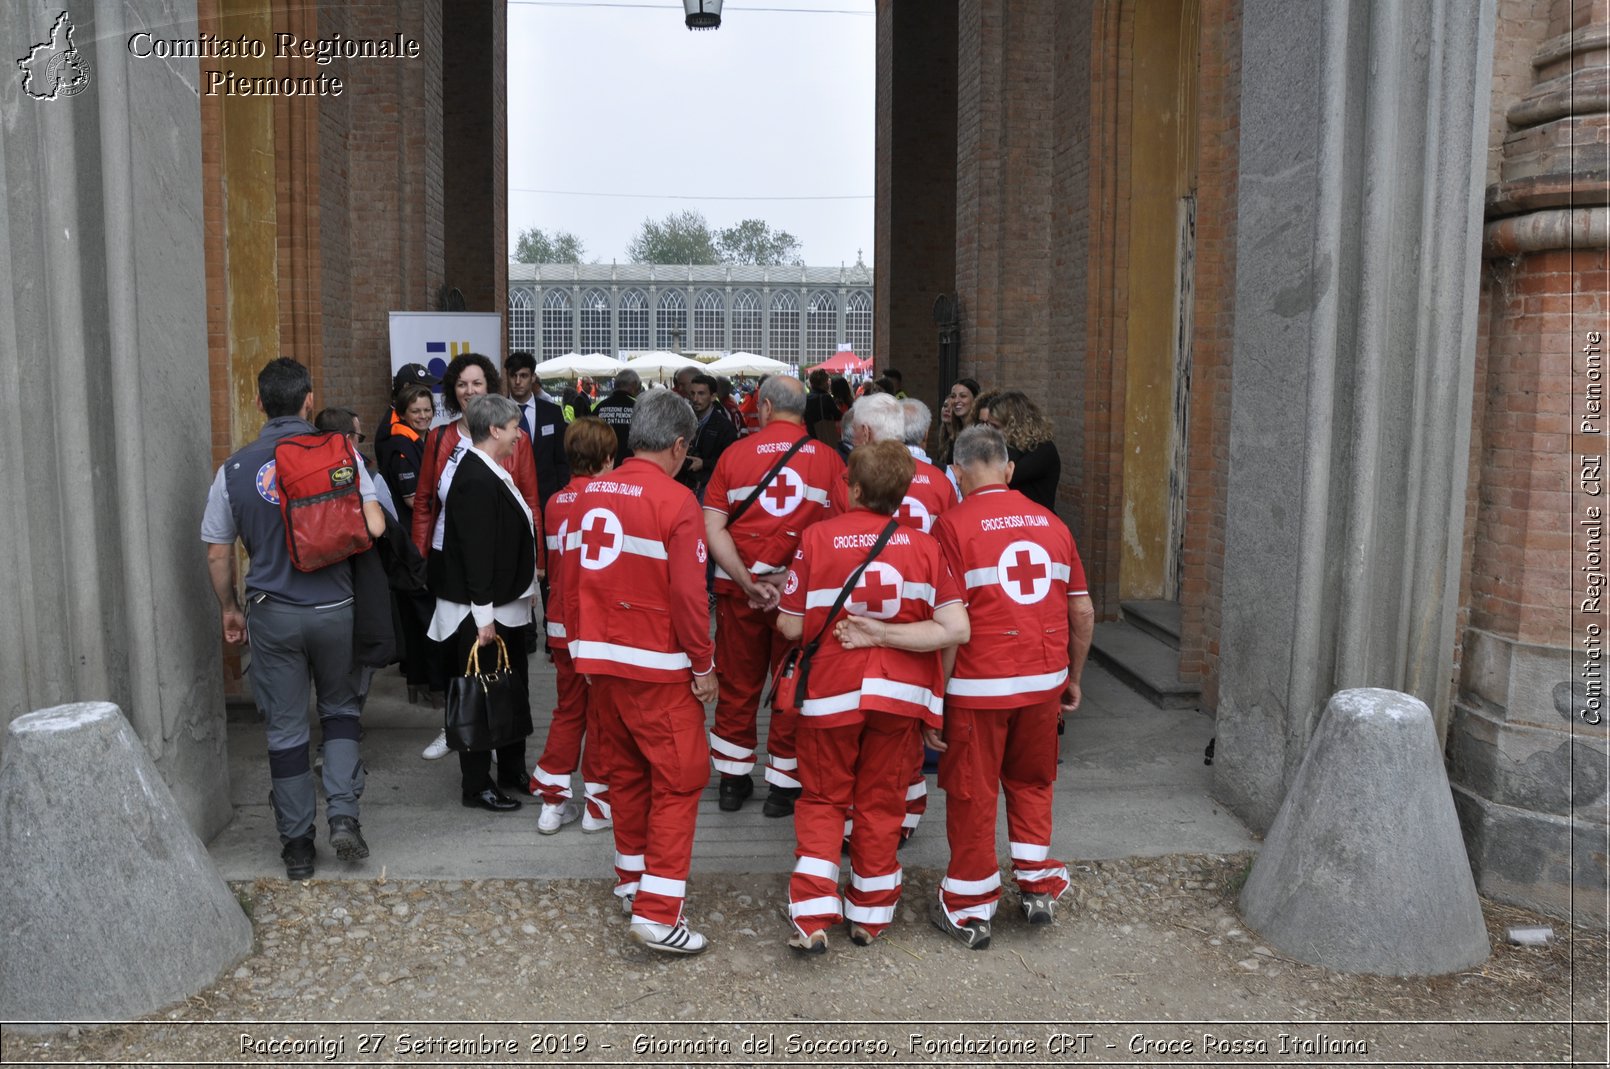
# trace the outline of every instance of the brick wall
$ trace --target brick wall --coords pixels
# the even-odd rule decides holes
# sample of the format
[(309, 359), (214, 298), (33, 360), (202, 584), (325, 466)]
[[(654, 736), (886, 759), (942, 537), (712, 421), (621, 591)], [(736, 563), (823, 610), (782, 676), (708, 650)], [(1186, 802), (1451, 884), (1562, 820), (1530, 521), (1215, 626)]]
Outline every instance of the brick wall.
[(957, 0), (939, 0), (919, 6), (880, 0), (878, 13), (877, 188), (874, 258), (875, 288), (874, 354), (879, 368), (900, 368), (907, 393), (933, 406), (950, 385), (939, 381), (937, 329), (931, 316), (935, 296), (955, 291), (957, 185)]
[(1490, 185), (1498, 181), (1504, 140), (1510, 131), (1506, 115), (1509, 108), (1532, 88), (1535, 80), (1533, 60), (1543, 42), (1560, 31), (1550, 29), (1550, 16), (1555, 0), (1497, 0), (1493, 66), (1493, 90), (1489, 112), (1489, 137), (1485, 185)]
[(453, 89), (444, 99), (443, 159), (445, 282), (463, 293), (466, 311), (499, 311), (506, 302), (507, 261), (505, 100), (506, 96), (505, 4), (492, 0), (454, 4), (443, 26), (443, 81)]
[(1186, 510), (1181, 583), (1181, 678), (1201, 683), (1203, 709), (1216, 711), (1229, 445), (1237, 203), (1241, 18), (1240, 0), (1203, 0), (1200, 13), (1197, 100), (1198, 168), (1194, 312)]
[[(353, 269), (350, 209), (351, 196), (350, 165), (352, 111), (356, 95), (350, 87), (339, 97), (322, 98), (319, 105), (319, 236), (321, 259), (322, 342), (326, 358), (326, 372), (321, 401), (355, 408), (370, 433), (381, 409), (365, 396), (364, 380), (368, 378), (348, 356), (352, 351), (352, 318), (349, 303)], [(320, 34), (326, 37), (339, 33), (348, 38), (353, 36), (349, 4), (325, 4), (319, 12)], [(345, 80), (350, 76), (349, 65), (342, 62), (340, 76)]]
[(1089, 0), (1059, 4), (1056, 12), (1052, 150), (1050, 330), (1060, 383), (1044, 397), (1048, 415), (1055, 424), (1063, 469), (1058, 495), (1059, 512), (1069, 524), (1084, 554), (1087, 517), (1085, 431), (1088, 396), (1079, 385), (1086, 381), (1091, 354), (1088, 326), (1090, 272), (1092, 143), (1092, 39), (1095, 26), (1095, 4)]
[(1571, 454), (1572, 368), (1587, 329), (1605, 329), (1606, 289), (1610, 284), (1605, 250), (1554, 250), (1513, 260), (1489, 261), (1484, 270), (1484, 312), (1489, 316), (1484, 391), (1477, 401), (1480, 432), (1474, 543), (1469, 577), (1469, 625), (1525, 643), (1566, 647), (1572, 644), (1572, 530), (1561, 518), (1569, 516), (1574, 473)]

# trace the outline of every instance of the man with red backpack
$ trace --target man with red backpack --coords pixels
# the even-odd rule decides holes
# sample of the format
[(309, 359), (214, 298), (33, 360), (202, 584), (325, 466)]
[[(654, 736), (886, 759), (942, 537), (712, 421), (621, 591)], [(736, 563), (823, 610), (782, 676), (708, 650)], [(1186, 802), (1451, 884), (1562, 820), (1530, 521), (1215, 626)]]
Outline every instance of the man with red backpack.
[[(288, 879), (308, 879), (314, 874), (316, 788), (309, 758), (308, 695), (310, 677), (315, 685), (324, 746), (322, 774), (331, 844), (340, 859), (351, 862), (369, 856), (358, 820), (358, 802), (365, 782), (359, 751), (359, 704), (353, 671), (353, 585), (351, 564), (344, 558), (311, 570), (300, 570), (292, 557), (306, 561), (322, 547), (287, 540), (276, 460), (277, 447), (288, 439), (317, 433), (309, 420), (313, 410), (311, 377), (304, 365), (284, 356), (267, 364), (258, 376), (257, 403), (268, 419), (258, 438), (230, 456), (219, 469), (211, 486), (201, 527), (213, 589), (222, 610), (222, 637), (233, 646), (250, 642), (252, 692), (266, 723), (273, 807)], [(385, 533), (385, 520), (367, 469), (353, 458), (333, 464), (328, 478), (336, 484), (356, 483), (363, 527), (372, 539)], [(236, 592), (234, 544), (239, 537), (249, 556), (244, 611)]]

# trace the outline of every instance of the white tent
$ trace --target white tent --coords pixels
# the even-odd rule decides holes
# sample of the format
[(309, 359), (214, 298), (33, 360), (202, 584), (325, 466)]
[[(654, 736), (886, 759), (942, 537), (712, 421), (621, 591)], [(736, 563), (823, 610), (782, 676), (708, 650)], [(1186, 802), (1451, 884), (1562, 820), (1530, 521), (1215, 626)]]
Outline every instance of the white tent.
[(700, 362), (669, 351), (650, 351), (630, 360), (626, 363), (625, 367), (637, 372), (642, 379), (660, 381), (666, 376), (687, 367), (704, 368)]
[(789, 364), (759, 355), (740, 351), (721, 358), (707, 365), (705, 369), (708, 373), (730, 375), (793, 374), (793, 369)]
[(619, 361), (600, 353), (584, 355), (573, 352), (536, 364), (536, 373), (539, 378), (555, 378), (575, 375), (594, 376), (609, 376), (619, 371), (623, 365)]

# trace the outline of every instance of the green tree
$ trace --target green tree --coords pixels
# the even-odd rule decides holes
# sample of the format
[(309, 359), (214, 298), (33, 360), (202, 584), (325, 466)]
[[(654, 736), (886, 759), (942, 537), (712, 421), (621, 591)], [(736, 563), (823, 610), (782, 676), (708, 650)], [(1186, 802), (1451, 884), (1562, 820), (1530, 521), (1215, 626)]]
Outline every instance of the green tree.
[(746, 219), (734, 226), (722, 229), (715, 240), (723, 263), (760, 266), (803, 265), (800, 241), (784, 230), (773, 231), (767, 222), (759, 219)]
[(702, 214), (690, 209), (668, 215), (660, 223), (646, 218), (639, 232), (627, 247), (627, 256), (635, 263), (710, 265), (723, 262), (717, 249), (715, 236)]
[(580, 263), (585, 251), (583, 243), (576, 235), (556, 228), (551, 235), (539, 228), (529, 228), (519, 233), (513, 257), (516, 262), (532, 264), (549, 263)]

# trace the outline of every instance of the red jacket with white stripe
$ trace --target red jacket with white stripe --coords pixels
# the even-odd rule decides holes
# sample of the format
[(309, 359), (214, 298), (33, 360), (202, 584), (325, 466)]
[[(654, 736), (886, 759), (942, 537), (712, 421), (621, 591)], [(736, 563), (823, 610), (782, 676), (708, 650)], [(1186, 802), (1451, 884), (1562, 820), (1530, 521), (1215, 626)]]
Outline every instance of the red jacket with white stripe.
[(577, 672), (656, 682), (688, 682), (691, 674), (705, 675), (714, 669), (705, 578), (706, 553), (702, 515), (692, 493), (647, 459), (632, 457), (611, 472), (596, 476), (577, 494), (567, 531), (566, 554), (576, 553), (576, 620), (570, 650)]
[(581, 491), (594, 477), (589, 475), (578, 475), (549, 499), (546, 511), (549, 591), (546, 607), (547, 644), (550, 648), (569, 649), (576, 623), (576, 598), (580, 583), (580, 565), (577, 553), (566, 554), (565, 543), (576, 523), (575, 504)]
[[(843, 481), (844, 463), (835, 450), (812, 439), (797, 451), (755, 502), (728, 528), (743, 564), (756, 576), (786, 570), (793, 559), (802, 530), (831, 515), (830, 488)], [(801, 425), (776, 419), (761, 430), (730, 446), (720, 457), (704, 495), (704, 509), (725, 515), (745, 500), (779, 457), (806, 433)], [(715, 570), (716, 590), (735, 594), (739, 587), (718, 564)]]
[(1086, 577), (1070, 531), (1057, 516), (1002, 484), (980, 487), (938, 521), (934, 533), (950, 569), (965, 587), (972, 639), (959, 648), (945, 698), (950, 706), (982, 709), (1027, 707), (1056, 697), (1067, 682), (1070, 632), (1068, 598), (1088, 593)]
[[(955, 489), (942, 469), (914, 455), (915, 472), (901, 506), (896, 512), (894, 517), (905, 526), (931, 534), (935, 523), (944, 512), (958, 503)], [(833, 484), (832, 499), (835, 509), (841, 513), (849, 510), (847, 474)]]
[[(915, 717), (936, 728), (943, 722), (943, 667), (939, 651), (920, 653), (881, 647), (845, 650), (828, 629), (813, 659), (801, 707), (800, 726), (838, 727), (862, 722), (862, 710), (875, 710)], [(944, 562), (937, 541), (919, 531), (901, 527), (862, 574), (841, 612), (897, 623), (931, 620), (936, 608), (963, 600), (961, 589)], [(779, 612), (803, 617), (803, 642), (811, 641), (827, 622), (827, 615), (849, 577), (866, 556), (891, 517), (858, 508), (815, 525), (802, 534), (799, 550), (785, 585)]]

